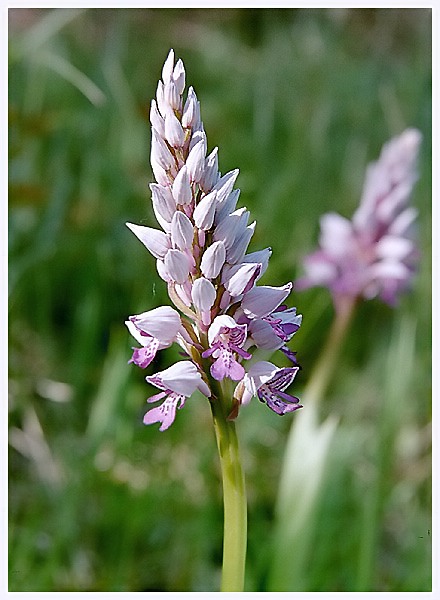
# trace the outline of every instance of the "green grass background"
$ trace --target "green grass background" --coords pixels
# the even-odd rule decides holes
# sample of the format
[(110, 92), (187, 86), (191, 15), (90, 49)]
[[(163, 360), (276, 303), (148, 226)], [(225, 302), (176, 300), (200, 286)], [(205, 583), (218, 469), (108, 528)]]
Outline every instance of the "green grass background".
[[(168, 433), (141, 424), (149, 389), (140, 370), (128, 364), (131, 343), (123, 325), (125, 316), (168, 303), (165, 287), (155, 272), (155, 261), (124, 226), (125, 220), (155, 226), (148, 188), (150, 180), (148, 111), (166, 55), (172, 46), (187, 68), (187, 84), (195, 86), (210, 147), (218, 146), (221, 173), (239, 167), (240, 206), (246, 205), (258, 223), (250, 250), (273, 246), (273, 256), (263, 282), (278, 286), (301, 274), (301, 257), (316, 245), (319, 215), (332, 209), (350, 217), (359, 201), (366, 163), (377, 158), (382, 144), (409, 125), (421, 129), (424, 139), (414, 203), (419, 210), (421, 265), (413, 287), (395, 311), (372, 300), (359, 307), (322, 409), (322, 418), (335, 413), (341, 419), (316, 508), (308, 525), (312, 541), (299, 589), (309, 591), (349, 591), (360, 588), (376, 591), (427, 591), (431, 589), (431, 432), (431, 12), (427, 9), (9, 9), (9, 431), (9, 591), (216, 591), (220, 580), (222, 532), (221, 482), (208, 403), (198, 397), (188, 401)], [(303, 551), (298, 546), (287, 556), (273, 556), (270, 544), (277, 485), (286, 438), (293, 415), (280, 418), (256, 401), (240, 414), (238, 425), (249, 495), (249, 540), (246, 590), (266, 591), (271, 560), (290, 564)], [(328, 291), (317, 289), (291, 295), (305, 321), (293, 342), (303, 368), (294, 390), (300, 396), (331, 324), (332, 306)], [(148, 373), (168, 367), (178, 355), (172, 348), (158, 355)]]

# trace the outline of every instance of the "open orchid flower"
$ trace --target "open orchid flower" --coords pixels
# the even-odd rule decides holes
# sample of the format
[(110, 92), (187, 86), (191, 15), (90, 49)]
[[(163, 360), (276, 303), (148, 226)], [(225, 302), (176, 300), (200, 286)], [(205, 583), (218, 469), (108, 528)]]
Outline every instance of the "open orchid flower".
[(202, 353), (202, 357), (212, 356), (214, 361), (210, 368), (211, 374), (216, 380), (221, 380), (227, 377), (235, 381), (241, 380), (245, 374), (245, 369), (237, 360), (237, 356), (247, 359), (251, 358), (251, 354), (242, 349), (247, 337), (247, 325), (238, 325), (233, 318), (227, 315), (220, 315), (215, 318), (208, 331), (208, 339), (210, 347)]
[[(292, 288), (292, 283), (277, 287), (256, 285), (266, 270), (272, 250), (267, 248), (246, 254), (257, 223), (249, 223), (249, 212), (245, 207), (237, 208), (239, 190), (234, 188), (238, 173), (237, 169), (222, 175), (218, 169), (218, 147), (208, 153), (208, 142), (201, 118), (199, 102), (193, 88), (189, 87), (185, 98), (185, 70), (181, 59), (176, 62), (172, 49), (164, 64), (155, 99), (151, 101), (150, 119), (152, 128), (151, 165), (156, 181), (150, 185), (153, 209), (160, 228), (127, 223), (128, 227), (155, 259), (159, 276), (166, 282), (170, 298), (177, 310), (164, 306), (130, 317), (125, 323), (141, 348), (134, 348), (131, 362), (143, 368), (150, 365), (159, 350), (178, 342), (187, 359), (162, 372), (146, 377), (147, 381), (163, 390), (147, 402), (165, 399), (162, 404), (146, 413), (144, 424), (161, 422), (160, 431), (167, 429), (174, 420), (177, 409), (197, 390), (214, 402), (218, 401), (212, 390), (217, 381), (228, 379), (238, 383), (246, 380), (246, 365), (255, 347), (270, 351), (281, 350), (296, 364), (295, 353), (288, 348), (287, 343), (300, 326), (302, 317), (284, 304)], [(273, 378), (254, 393), (279, 415), (289, 412), (300, 404), (288, 400), (284, 390), (299, 368), (292, 367), (273, 374)]]
[(264, 402), (275, 412), (280, 415), (292, 412), (302, 407), (298, 398), (288, 394), (284, 391), (293, 381), (300, 367), (290, 367), (280, 368), (267, 361), (261, 361), (252, 365), (242, 381), (243, 387), (241, 401), (242, 404), (247, 404), (250, 400), (252, 396), (257, 396), (260, 401)]
[(206, 383), (202, 380), (202, 376), (196, 366), (190, 361), (182, 361), (173, 365), (167, 369), (152, 376), (147, 376), (146, 380), (163, 391), (149, 398), (148, 402), (155, 402), (165, 397), (163, 404), (147, 412), (144, 418), (144, 423), (147, 424), (161, 422), (160, 432), (166, 430), (173, 422), (175, 417), (176, 409), (183, 407), (186, 398), (191, 396), (197, 388), (203, 394), (208, 397), (210, 396), (210, 390)]
[(179, 314), (173, 309), (167, 306), (163, 306), (143, 313), (139, 315), (130, 316), (128, 321), (125, 322), (127, 327), (134, 338), (141, 344), (142, 348), (134, 348), (131, 362), (143, 368), (147, 367), (155, 357), (157, 351), (170, 346), (177, 338), (177, 334), (181, 328), (181, 323)]
[(305, 276), (295, 283), (298, 290), (316, 286), (329, 287), (337, 307), (342, 297), (360, 298), (371, 298), (377, 296), (390, 305), (394, 305), (400, 292), (407, 287), (414, 273), (419, 254), (414, 238), (414, 223), (418, 212), (408, 204), (417, 177), (416, 164), (421, 138), (420, 132), (415, 129), (408, 129), (385, 144), (378, 160), (368, 167), (360, 204), (350, 221), (336, 213), (329, 213), (322, 216), (320, 221), (321, 231), (319, 242), (320, 248), (304, 258)]

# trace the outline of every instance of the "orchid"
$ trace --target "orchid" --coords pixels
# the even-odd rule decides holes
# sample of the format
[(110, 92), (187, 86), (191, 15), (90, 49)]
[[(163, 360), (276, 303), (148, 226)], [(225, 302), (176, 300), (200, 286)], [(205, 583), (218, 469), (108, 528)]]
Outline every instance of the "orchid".
[[(243, 591), (246, 542), (246, 497), (234, 420), (238, 416), (240, 407), (254, 395), (280, 416), (301, 408), (299, 400), (285, 391), (297, 375), (296, 354), (286, 345), (301, 325), (302, 317), (284, 303), (292, 288), (291, 282), (279, 287), (256, 285), (267, 269), (272, 250), (268, 248), (247, 253), (256, 225), (255, 221), (249, 224), (249, 211), (244, 207), (237, 208), (240, 190), (233, 188), (239, 173), (236, 169), (222, 175), (218, 169), (218, 147), (208, 153), (208, 144), (195, 91), (190, 86), (184, 99), (186, 73), (181, 59), (176, 62), (172, 49), (164, 64), (155, 99), (151, 101), (150, 118), (152, 127), (151, 166), (156, 181), (150, 185), (153, 209), (159, 228), (127, 223), (128, 227), (156, 260), (157, 273), (166, 283), (169, 297), (176, 309), (164, 306), (130, 317), (126, 322), (127, 328), (141, 347), (134, 348), (130, 362), (146, 369), (153, 361), (158, 351), (176, 342), (183, 351), (184, 359), (162, 371), (146, 377), (147, 382), (162, 390), (148, 399), (148, 403), (162, 402), (146, 412), (143, 421), (146, 425), (160, 423), (159, 431), (165, 431), (173, 424), (177, 412), (196, 391), (209, 399), (222, 469), (225, 519), (222, 591)], [(272, 352), (280, 349), (296, 366), (279, 368), (271, 363), (258, 362), (252, 366), (253, 351), (258, 348)], [(228, 380), (234, 384), (235, 392), (226, 393)]]
[[(130, 332), (142, 347), (133, 349), (132, 362), (142, 368), (149, 366), (159, 350), (177, 342), (206, 384), (201, 393), (216, 402), (212, 381), (232, 380), (239, 383), (246, 375), (245, 362), (252, 358), (252, 347), (273, 351), (280, 349), (295, 363), (295, 354), (285, 345), (300, 326), (302, 317), (283, 303), (292, 289), (292, 283), (277, 287), (256, 285), (265, 271), (272, 252), (270, 248), (246, 254), (256, 223), (248, 224), (250, 212), (244, 207), (236, 208), (240, 190), (233, 189), (238, 175), (237, 169), (222, 175), (218, 170), (218, 147), (207, 154), (207, 137), (201, 120), (199, 100), (191, 86), (184, 101), (185, 70), (181, 59), (176, 62), (172, 49), (164, 65), (156, 96), (151, 102), (150, 119), (152, 127), (151, 162), (156, 181), (150, 185), (153, 207), (160, 229), (128, 223), (128, 227), (155, 258), (159, 275), (167, 284), (170, 298), (180, 313), (170, 307), (161, 307), (130, 317), (126, 323)], [(161, 431), (171, 426), (176, 414), (176, 409), (167, 411), (166, 426), (162, 420)], [(152, 408), (152, 416), (143, 418), (146, 424), (157, 422), (158, 408)], [(279, 414), (285, 414), (269, 401), (267, 406)], [(176, 378), (181, 376), (180, 371), (175, 370)]]
[(417, 179), (416, 165), (421, 136), (418, 130), (410, 128), (384, 145), (379, 159), (368, 167), (360, 204), (350, 221), (334, 212), (323, 215), (321, 221), (320, 249), (304, 258), (305, 276), (297, 281), (297, 290), (315, 286), (327, 286), (332, 293), (336, 307), (344, 298), (372, 298), (377, 296), (390, 305), (396, 304), (398, 295), (407, 288), (414, 274), (419, 253), (414, 238), (414, 223), (417, 216), (417, 210), (409, 204), (412, 189)]
[[(333, 212), (323, 215), (320, 220), (321, 230), (318, 250), (304, 258), (305, 275), (296, 282), (297, 290), (318, 286), (327, 287), (332, 295), (335, 313), (320, 354), (302, 394), (307, 406), (304, 418), (293, 423), (288, 437), (280, 478), (273, 543), (274, 557), (290, 555), (304, 539), (304, 528), (316, 508), (318, 493), (337, 428), (337, 418), (331, 414), (321, 423), (318, 405), (326, 398), (327, 387), (338, 370), (338, 358), (356, 308), (361, 300), (377, 297), (391, 306), (395, 306), (399, 295), (408, 288), (416, 270), (419, 254), (414, 235), (414, 228), (417, 212), (409, 203), (413, 187), (417, 179), (416, 165), (422, 133), (411, 127), (385, 144), (378, 160), (368, 166), (360, 203), (351, 220)], [(272, 382), (270, 367), (255, 367), (255, 374), (251, 368), (245, 378), (242, 404), (253, 394), (281, 409), (284, 398)], [(272, 562), (268, 585), (274, 591), (285, 591), (293, 589), (306, 563), (300, 559), (288, 573), (277, 557)], [(267, 326), (253, 324), (249, 328), (254, 339), (261, 342), (261, 338), (271, 344), (273, 339)], [(303, 450), (307, 445), (307, 440), (313, 440), (307, 468), (296, 460), (299, 449)], [(293, 315), (287, 327), (281, 313), (272, 314), (270, 319), (281, 317), (276, 329), (288, 335), (295, 324)], [(295, 403), (286, 406), (294, 411)], [(286, 530), (286, 521), (292, 525)], [(375, 546), (371, 542), (371, 554)]]
[(168, 347), (177, 339), (177, 334), (181, 326), (179, 314), (175, 310), (170, 307), (164, 306), (143, 313), (139, 315), (130, 316), (128, 321), (125, 322), (132, 336), (141, 344), (142, 348), (134, 348), (131, 362), (143, 368), (147, 367), (153, 360), (158, 350)]
[(186, 398), (191, 396), (197, 388), (203, 394), (208, 397), (211, 395), (207, 384), (203, 381), (200, 373), (192, 361), (180, 361), (167, 369), (152, 376), (147, 376), (147, 381), (163, 391), (149, 398), (148, 402), (155, 402), (165, 398), (163, 404), (147, 412), (144, 417), (144, 423), (147, 424), (161, 422), (160, 431), (164, 431), (173, 423), (175, 415), (176, 409), (183, 407)]
[(240, 356), (247, 359), (251, 358), (251, 354), (242, 349), (247, 337), (247, 325), (238, 325), (233, 318), (227, 315), (216, 316), (208, 331), (208, 340), (211, 347), (202, 353), (202, 357), (212, 356), (215, 360), (210, 368), (211, 374), (216, 380), (221, 380), (227, 377), (235, 381), (243, 379), (245, 373), (245, 369), (238, 361), (236, 357)]

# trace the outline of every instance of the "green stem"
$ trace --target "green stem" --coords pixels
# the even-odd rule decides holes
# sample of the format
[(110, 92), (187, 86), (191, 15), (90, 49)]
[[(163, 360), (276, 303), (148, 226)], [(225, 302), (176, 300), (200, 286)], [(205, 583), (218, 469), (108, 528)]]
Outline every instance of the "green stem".
[(339, 298), (335, 315), (324, 346), (303, 393), (308, 405), (311, 403), (319, 403), (325, 392), (335, 368), (342, 344), (350, 323), (356, 304), (354, 299), (349, 297), (345, 298)]
[(224, 527), (223, 560), (221, 591), (232, 591), (239, 592), (243, 591), (245, 566), (247, 535), (247, 510), (245, 482), (240, 459), (238, 441), (235, 426), (235, 422), (226, 420), (229, 412), (226, 400), (221, 393), (211, 401), (211, 407), (221, 467), (223, 486), (224, 510)]

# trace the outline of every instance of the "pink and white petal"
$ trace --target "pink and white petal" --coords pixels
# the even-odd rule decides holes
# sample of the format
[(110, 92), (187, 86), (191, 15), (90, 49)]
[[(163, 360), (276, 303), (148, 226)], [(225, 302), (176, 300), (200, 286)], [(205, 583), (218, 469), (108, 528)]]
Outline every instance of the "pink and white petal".
[(173, 183), (172, 188), (172, 194), (176, 204), (181, 205), (185, 205), (190, 203), (192, 199), (192, 191), (189, 176), (186, 165), (183, 165), (176, 177)]
[[(149, 311), (130, 317), (130, 321), (132, 321), (137, 329), (142, 331), (158, 339), (161, 344), (171, 345), (181, 327), (181, 320), (178, 312), (171, 307), (167, 306), (161, 306)], [(140, 338), (136, 337), (140, 343), (145, 344)]]
[(252, 263), (242, 263), (223, 270), (222, 281), (228, 291), (233, 298), (249, 291), (253, 286), (261, 271), (262, 266), (261, 263)]
[(126, 225), (146, 247), (155, 258), (163, 258), (171, 247), (170, 239), (168, 235), (161, 231), (153, 228), (138, 225), (126, 222)]
[(215, 288), (211, 282), (207, 278), (201, 277), (194, 281), (191, 294), (193, 303), (195, 307), (201, 311), (209, 311), (213, 305), (215, 301), (216, 297), (216, 292)]
[(347, 252), (347, 248), (350, 248), (353, 242), (353, 229), (351, 221), (336, 213), (327, 213), (322, 216), (320, 220), (321, 231), (320, 238), (320, 244), (323, 250), (327, 251), (331, 256), (340, 256)]
[(194, 228), (189, 218), (181, 211), (176, 211), (173, 216), (171, 223), (171, 240), (174, 247), (183, 250), (188, 248), (192, 248), (194, 233)]
[(225, 262), (226, 256), (226, 250), (223, 241), (216, 241), (208, 247), (202, 256), (200, 268), (204, 276), (209, 279), (215, 279), (219, 274)]
[(402, 263), (397, 261), (389, 260), (383, 260), (372, 265), (369, 269), (369, 273), (370, 277), (374, 278), (385, 279), (392, 279), (405, 280), (411, 276), (411, 271)]
[(214, 219), (215, 212), (217, 204), (217, 192), (214, 190), (209, 193), (202, 198), (195, 208), (193, 215), (195, 224), (198, 228), (206, 231), (210, 229), (212, 226)]
[(251, 365), (244, 379), (245, 388), (255, 397), (259, 388), (274, 376), (279, 368), (267, 361), (260, 361)]
[(272, 326), (266, 321), (262, 319), (253, 319), (249, 326), (249, 332), (257, 347), (269, 350), (275, 350), (280, 348), (285, 342), (278, 336), (276, 334)]
[(409, 256), (415, 249), (415, 244), (409, 239), (398, 236), (386, 235), (376, 245), (376, 253), (379, 258), (395, 260), (403, 260)]
[(251, 289), (244, 297), (242, 301), (242, 307), (244, 311), (250, 318), (263, 317), (268, 315), (276, 309), (286, 298), (289, 294), (292, 288), (292, 282), (280, 287), (264, 286), (258, 286)]
[(145, 378), (150, 382), (157, 386), (156, 382), (149, 380), (157, 378), (165, 388), (170, 390), (176, 393), (187, 397), (191, 396), (200, 384), (202, 378), (200, 373), (195, 365), (190, 361), (180, 361), (161, 372), (153, 376)]
[(272, 254), (272, 249), (269, 247), (262, 250), (253, 252), (244, 256), (243, 261), (245, 263), (261, 263), (261, 270), (257, 278), (258, 279), (264, 274), (267, 269), (269, 260)]
[(164, 262), (166, 269), (173, 281), (177, 283), (182, 284), (187, 280), (189, 274), (190, 268), (190, 264), (188, 258), (185, 253), (179, 250), (172, 249), (167, 252)]

